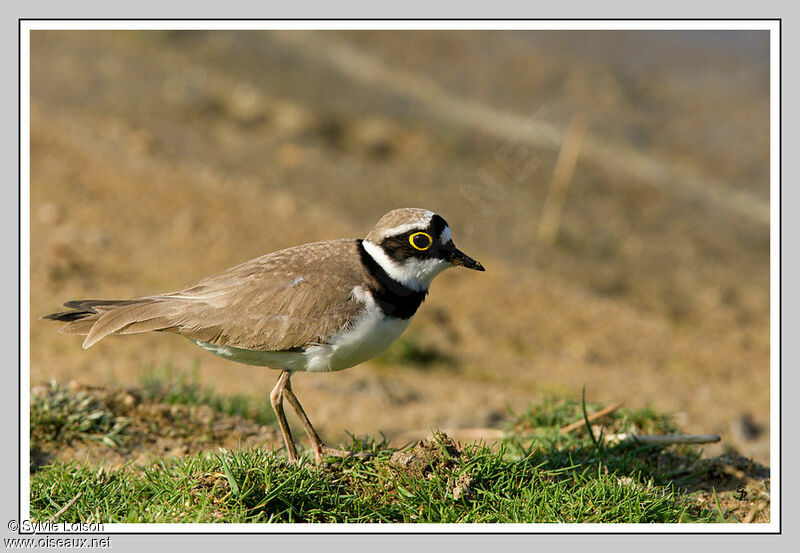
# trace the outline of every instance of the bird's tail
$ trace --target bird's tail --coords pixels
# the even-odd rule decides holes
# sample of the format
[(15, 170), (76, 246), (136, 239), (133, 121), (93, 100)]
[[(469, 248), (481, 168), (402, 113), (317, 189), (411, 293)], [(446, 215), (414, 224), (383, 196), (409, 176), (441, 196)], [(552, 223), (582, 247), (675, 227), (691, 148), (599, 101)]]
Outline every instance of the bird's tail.
[(63, 305), (71, 310), (42, 316), (42, 318), (66, 323), (58, 331), (73, 335), (87, 335), (82, 345), (85, 350), (107, 336), (113, 334), (128, 334), (152, 331), (174, 330), (167, 317), (169, 306), (155, 297), (129, 300), (87, 300), (69, 301)]

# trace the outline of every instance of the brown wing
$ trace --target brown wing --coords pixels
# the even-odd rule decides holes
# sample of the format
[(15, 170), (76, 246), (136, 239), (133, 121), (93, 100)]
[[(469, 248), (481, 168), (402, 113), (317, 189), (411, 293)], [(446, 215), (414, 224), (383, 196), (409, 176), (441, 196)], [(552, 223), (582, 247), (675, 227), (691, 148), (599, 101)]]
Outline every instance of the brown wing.
[(73, 334), (87, 334), (84, 347), (89, 347), (109, 334), (127, 334), (157, 330), (177, 332), (193, 339), (261, 351), (279, 351), (297, 349), (321, 342), (353, 320), (361, 306), (352, 296), (352, 289), (363, 281), (364, 275), (355, 240), (337, 240), (303, 245), (262, 256), (205, 279), (177, 292), (124, 301), (82, 301), (64, 304), (76, 310), (47, 316), (51, 319), (67, 322), (62, 331)]

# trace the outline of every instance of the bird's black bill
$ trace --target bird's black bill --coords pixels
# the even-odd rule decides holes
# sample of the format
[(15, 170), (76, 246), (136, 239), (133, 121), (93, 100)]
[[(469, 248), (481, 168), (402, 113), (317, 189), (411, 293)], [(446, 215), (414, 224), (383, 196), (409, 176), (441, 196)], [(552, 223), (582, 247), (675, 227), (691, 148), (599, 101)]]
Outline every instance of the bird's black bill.
[(485, 269), (481, 263), (473, 259), (458, 249), (455, 249), (450, 255), (449, 260), (453, 265), (460, 266), (479, 271), (485, 271)]

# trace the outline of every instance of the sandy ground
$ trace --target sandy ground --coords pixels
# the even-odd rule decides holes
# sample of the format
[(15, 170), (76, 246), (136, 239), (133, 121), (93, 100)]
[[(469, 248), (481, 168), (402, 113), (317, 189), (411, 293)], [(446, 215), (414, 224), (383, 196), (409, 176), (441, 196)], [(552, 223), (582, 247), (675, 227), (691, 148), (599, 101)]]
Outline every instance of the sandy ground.
[[(350, 433), (404, 438), (437, 427), (450, 429), (497, 426), (507, 414), (552, 393), (579, 397), (584, 384), (591, 401), (672, 411), (687, 432), (719, 433), (724, 439), (708, 453), (732, 450), (769, 465), (769, 369), (768, 72), (765, 37), (606, 33), (140, 33), (34, 32), (31, 41), (31, 384), (75, 380), (84, 384), (135, 383), (146, 368), (168, 364), (187, 372), (198, 366), (201, 382), (224, 394), (268, 395), (277, 372), (233, 364), (206, 354), (178, 335), (115, 336), (84, 352), (78, 338), (57, 334), (55, 325), (36, 319), (71, 299), (133, 297), (174, 289), (253, 257), (298, 243), (338, 237), (362, 237), (384, 212), (401, 205), (434, 208), (451, 223), (457, 245), (487, 266), (486, 274), (455, 270), (442, 274), (405, 336), (406, 344), (449, 360), (413, 364), (397, 354), (340, 373), (296, 376), (292, 385), (321, 433), (333, 442)], [(569, 126), (587, 125), (556, 241), (551, 244), (537, 238), (552, 175)]]

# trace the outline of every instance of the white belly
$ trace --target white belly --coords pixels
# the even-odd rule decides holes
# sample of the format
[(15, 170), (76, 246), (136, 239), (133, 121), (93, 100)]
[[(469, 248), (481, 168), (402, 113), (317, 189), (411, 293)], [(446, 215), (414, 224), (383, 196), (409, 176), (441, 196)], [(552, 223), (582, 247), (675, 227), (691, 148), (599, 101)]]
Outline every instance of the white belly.
[(400, 336), (410, 323), (411, 319), (399, 319), (385, 316), (381, 311), (367, 311), (348, 332), (340, 333), (328, 345), (314, 346), (305, 352), (309, 359), (307, 370), (313, 372), (335, 371), (351, 367), (370, 359), (382, 353)]
[(346, 332), (341, 332), (333, 336), (328, 343), (312, 346), (302, 352), (283, 352), (251, 350), (229, 346), (220, 346), (207, 342), (192, 340), (198, 345), (207, 351), (224, 358), (241, 363), (292, 371), (329, 372), (349, 368), (374, 357), (386, 350), (391, 343), (399, 337), (409, 324), (411, 319), (398, 319), (386, 316), (377, 309), (367, 309)]

